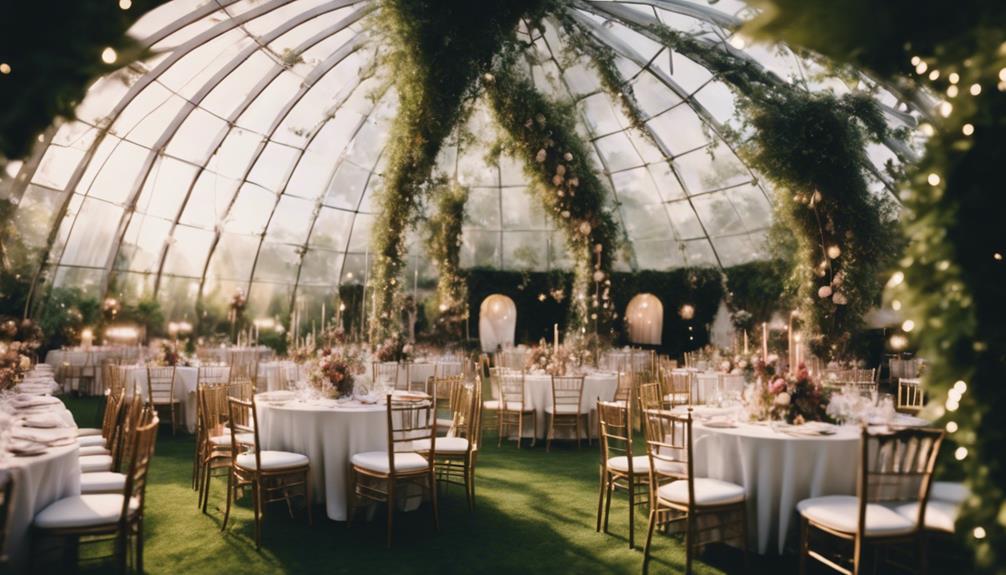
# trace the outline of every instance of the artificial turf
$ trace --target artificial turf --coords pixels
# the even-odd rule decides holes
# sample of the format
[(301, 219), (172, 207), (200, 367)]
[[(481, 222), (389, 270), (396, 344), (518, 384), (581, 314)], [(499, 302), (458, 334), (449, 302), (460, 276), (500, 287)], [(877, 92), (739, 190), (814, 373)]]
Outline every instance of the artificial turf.
[[(147, 573), (398, 573), (403, 574), (444, 573), (641, 573), (646, 526), (644, 507), (636, 514), (636, 550), (629, 550), (627, 503), (623, 492), (612, 503), (609, 535), (595, 532), (598, 490), (598, 447), (555, 445), (548, 454), (542, 445), (517, 449), (512, 441), (499, 448), (489, 435), (478, 459), (476, 511), (469, 514), (461, 488), (453, 487), (440, 497), (440, 530), (435, 532), (427, 503), (414, 512), (396, 514), (394, 549), (385, 549), (385, 514), (377, 512), (373, 521), (358, 520), (351, 526), (327, 519), (321, 506), (314, 507), (314, 526), (309, 528), (301, 508), (292, 520), (282, 502), (267, 509), (261, 550), (255, 550), (253, 516), (247, 496), (233, 511), (227, 530), (220, 532), (226, 482), (213, 480), (208, 515), (196, 509), (197, 494), (190, 488), (194, 439), (185, 433), (173, 436), (166, 426), (160, 432), (146, 493), (144, 566)], [(788, 566), (754, 564), (746, 570), (737, 551), (721, 546), (710, 547), (693, 566), (695, 573), (788, 572)], [(685, 549), (680, 538), (656, 533), (649, 573), (683, 573)], [(70, 399), (66, 401), (81, 426), (92, 425), (100, 408), (94, 399)], [(81, 565), (83, 572), (105, 572), (111, 567), (108, 562)], [(40, 573), (50, 556), (36, 560)]]

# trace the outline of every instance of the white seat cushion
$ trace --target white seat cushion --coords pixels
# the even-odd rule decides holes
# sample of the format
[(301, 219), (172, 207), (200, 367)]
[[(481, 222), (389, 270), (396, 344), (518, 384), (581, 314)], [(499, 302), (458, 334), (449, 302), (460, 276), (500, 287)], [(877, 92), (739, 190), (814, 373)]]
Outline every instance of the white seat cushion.
[[(438, 437), (435, 446), (437, 454), (462, 454), (467, 452), (468, 448), (468, 440), (461, 437)], [(417, 440), (413, 442), (413, 448), (421, 452), (430, 450), (430, 441), (426, 439), (422, 440)]]
[[(959, 511), (958, 504), (944, 501), (930, 500), (927, 504), (924, 524), (927, 529), (952, 533), (955, 531), (955, 524)], [(912, 502), (895, 506), (895, 511), (912, 522), (916, 522), (918, 517), (918, 502)]]
[[(48, 506), (35, 516), (34, 525), (39, 528), (49, 529), (82, 528), (113, 524), (119, 520), (123, 505), (123, 494), (89, 494), (60, 499)], [(129, 504), (129, 513), (133, 515), (139, 508), (139, 500), (132, 497)]]
[(110, 450), (100, 445), (93, 445), (89, 446), (83, 446), (79, 448), (79, 455), (83, 457), (83, 456), (106, 455), (111, 455)]
[[(226, 434), (210, 437), (209, 440), (214, 446), (231, 446), (231, 434)], [(252, 445), (254, 444), (254, 433), (239, 433), (237, 437), (239, 444)]]
[[(694, 478), (695, 504), (699, 506), (710, 505), (722, 505), (744, 501), (745, 495), (744, 487), (731, 483), (709, 478)], [(658, 497), (675, 503), (688, 504), (688, 480), (678, 480), (662, 486), (658, 490)]]
[(79, 457), (81, 472), (84, 473), (111, 471), (113, 463), (113, 458), (109, 455), (91, 455)]
[(98, 428), (78, 428), (78, 437), (93, 436), (102, 436), (102, 430)]
[[(855, 533), (858, 529), (859, 502), (857, 497), (836, 495), (808, 499), (798, 502), (797, 510), (806, 518), (818, 524), (846, 533)], [(869, 503), (866, 509), (866, 519), (865, 536), (895, 535), (909, 533), (914, 529), (914, 520), (908, 519), (891, 508), (879, 504)]]
[(488, 410), (498, 410), (500, 402), (497, 400), (487, 400), (483, 402), (483, 409)]
[[(260, 454), (263, 470), (274, 470), (304, 466), (309, 465), (309, 458), (304, 455), (290, 452), (278, 451), (262, 451)], [(256, 460), (254, 452), (239, 454), (235, 460), (238, 465), (247, 469), (256, 469)]]
[(962, 483), (955, 482), (933, 481), (930, 492), (930, 500), (938, 500), (958, 504), (962, 504), (970, 495), (969, 489)]
[[(613, 470), (625, 473), (628, 473), (628, 456), (617, 456), (607, 459), (607, 467)], [(633, 473), (648, 473), (649, 469), (649, 456), (633, 456), (632, 461)]]
[(82, 494), (107, 493), (122, 493), (125, 487), (126, 477), (124, 474), (112, 472), (96, 472), (94, 473), (85, 473), (81, 475), (80, 484)]
[(91, 435), (89, 436), (78, 437), (77, 443), (81, 447), (93, 446), (95, 445), (105, 447), (106, 441), (102, 436), (98, 435)]
[(556, 413), (560, 415), (575, 415), (581, 412), (578, 405), (561, 404), (557, 406), (553, 405), (547, 406), (545, 412), (551, 414)]
[(518, 402), (511, 401), (504, 404), (500, 404), (502, 405), (496, 409), (504, 409), (508, 411), (513, 412), (521, 411), (524, 413), (533, 413), (534, 409), (525, 404), (523, 406)]
[[(374, 471), (385, 473), (390, 473), (388, 452), (384, 451), (375, 451), (373, 452), (365, 452), (356, 454), (351, 457), (351, 463), (355, 466)], [(411, 452), (395, 453), (395, 465), (396, 471), (412, 471), (429, 468), (429, 462), (417, 453)]]
[(453, 423), (453, 418), (436, 418), (436, 426), (442, 428), (450, 428)]

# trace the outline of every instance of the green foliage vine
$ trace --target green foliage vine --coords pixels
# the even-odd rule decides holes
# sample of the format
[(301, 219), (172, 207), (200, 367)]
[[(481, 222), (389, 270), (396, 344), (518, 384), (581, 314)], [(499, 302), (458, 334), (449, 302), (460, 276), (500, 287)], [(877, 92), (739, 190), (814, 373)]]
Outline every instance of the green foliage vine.
[(468, 196), (468, 189), (455, 182), (441, 182), (433, 192), (435, 211), (428, 221), (426, 244), (428, 253), (438, 273), (437, 286), (437, 306), (438, 314), (434, 320), (433, 327), (435, 335), (447, 341), (459, 341), (464, 335), (464, 322), (468, 315), (467, 298), (467, 283), (460, 269), (460, 252), (465, 206)]

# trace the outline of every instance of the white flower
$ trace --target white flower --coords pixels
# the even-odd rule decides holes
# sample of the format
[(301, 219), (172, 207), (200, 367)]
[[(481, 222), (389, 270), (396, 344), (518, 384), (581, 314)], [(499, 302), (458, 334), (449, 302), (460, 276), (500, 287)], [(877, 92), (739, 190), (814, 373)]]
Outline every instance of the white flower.
[(558, 174), (554, 175), (552, 179), (552, 183), (557, 186), (561, 185), (564, 179), (562, 175)]
[(817, 294), (819, 298), (823, 298), (822, 299), (830, 297), (832, 294), (832, 288), (829, 286), (821, 286), (819, 289)]
[(579, 230), (582, 235), (589, 235), (592, 229), (591, 225), (588, 221), (584, 221), (579, 225)]
[(547, 153), (545, 149), (541, 148), (537, 153), (535, 158), (538, 163), (543, 163), (545, 162), (547, 157)]
[(568, 163), (568, 161), (572, 161), (573, 157), (573, 156), (570, 152), (566, 152), (563, 157)]
[(560, 164), (556, 166), (556, 173), (561, 176), (564, 176), (566, 172), (566, 168), (564, 165)]
[(567, 210), (563, 210), (560, 215), (564, 218), (568, 219), (570, 216), (571, 215), (569, 211)]
[(832, 300), (834, 304), (839, 305), (847, 305), (848, 301), (845, 295), (840, 292), (836, 292), (833, 296)]
[(599, 282), (600, 282), (604, 280), (605, 276), (604, 272), (600, 270), (598, 270), (594, 272), (593, 277), (594, 281)]
[(787, 392), (781, 392), (774, 398), (774, 404), (781, 406), (786, 406), (790, 404), (791, 400), (790, 394)]

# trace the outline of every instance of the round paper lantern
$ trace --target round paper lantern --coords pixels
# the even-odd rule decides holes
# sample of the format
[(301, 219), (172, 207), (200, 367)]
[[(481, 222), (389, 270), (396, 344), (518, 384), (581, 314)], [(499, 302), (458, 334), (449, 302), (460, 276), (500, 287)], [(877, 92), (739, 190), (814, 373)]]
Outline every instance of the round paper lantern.
[(649, 293), (643, 293), (637, 295), (630, 300), (626, 310), (625, 316), (628, 327), (629, 338), (630, 342), (639, 344), (660, 345), (663, 325), (663, 305), (657, 296)]
[(517, 312), (515, 302), (510, 298), (501, 294), (492, 294), (485, 298), (480, 306), (479, 321), (479, 333), (482, 351), (491, 352), (499, 348), (513, 347), (514, 342)]

